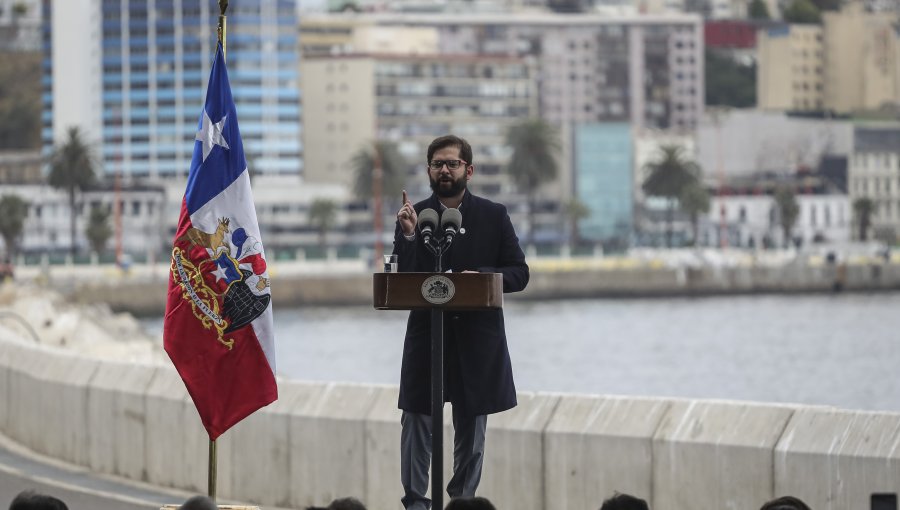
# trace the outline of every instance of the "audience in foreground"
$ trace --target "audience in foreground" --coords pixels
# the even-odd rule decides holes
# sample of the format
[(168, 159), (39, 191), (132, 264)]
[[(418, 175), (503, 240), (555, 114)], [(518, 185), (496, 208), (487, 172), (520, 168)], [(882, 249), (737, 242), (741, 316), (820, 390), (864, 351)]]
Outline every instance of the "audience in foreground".
[(357, 499), (350, 497), (344, 498), (336, 499), (330, 503), (327, 507), (307, 507), (307, 510), (366, 510), (365, 505)]
[(628, 494), (617, 492), (611, 497), (603, 502), (600, 510), (649, 510), (648, 503), (644, 500)]
[(37, 493), (33, 491), (22, 491), (10, 502), (9, 510), (68, 510), (67, 505), (61, 500), (52, 496)]
[(487, 499), (483, 497), (460, 497), (451, 499), (449, 503), (446, 505), (445, 510), (496, 510), (495, 506)]
[(807, 504), (798, 498), (793, 496), (782, 496), (767, 502), (762, 506), (760, 510), (811, 510)]

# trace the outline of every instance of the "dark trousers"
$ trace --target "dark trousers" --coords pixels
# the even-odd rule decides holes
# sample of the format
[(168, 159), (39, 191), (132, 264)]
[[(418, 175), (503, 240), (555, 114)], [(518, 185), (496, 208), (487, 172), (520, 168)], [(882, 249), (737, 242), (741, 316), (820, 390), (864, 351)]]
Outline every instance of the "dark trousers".
[[(403, 411), (401, 419), (401, 480), (405, 493), (401, 501), (407, 510), (429, 510), (432, 501), (424, 496), (429, 487), (429, 471), (432, 451), (431, 438), (431, 416)], [(454, 437), (454, 452), (453, 475), (447, 486), (447, 493), (451, 498), (473, 497), (480, 481), (484, 454), (485, 435), (487, 415), (459, 416), (454, 408), (453, 413)]]

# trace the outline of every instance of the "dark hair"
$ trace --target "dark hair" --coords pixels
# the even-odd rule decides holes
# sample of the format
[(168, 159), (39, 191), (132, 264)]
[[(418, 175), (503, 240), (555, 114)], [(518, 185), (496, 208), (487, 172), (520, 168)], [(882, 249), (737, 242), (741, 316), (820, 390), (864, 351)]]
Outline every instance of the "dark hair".
[(646, 501), (631, 495), (623, 493), (615, 493), (612, 497), (604, 501), (600, 509), (601, 510), (649, 510), (649, 507)]
[(445, 510), (496, 510), (495, 506), (487, 499), (482, 497), (470, 497), (472, 498), (463, 497), (461, 498), (454, 498), (446, 505)]
[(357, 499), (350, 497), (345, 498), (335, 499), (327, 508), (327, 510), (366, 510), (365, 505)]
[(793, 496), (782, 496), (767, 502), (761, 507), (761, 510), (811, 510), (807, 504), (798, 498)]
[(470, 145), (465, 139), (452, 135), (446, 135), (434, 139), (429, 146), (427, 152), (427, 159), (426, 163), (430, 163), (435, 152), (446, 147), (459, 147), (460, 157), (470, 165), (474, 163), (472, 150)]
[(10, 502), (9, 510), (68, 510), (67, 505), (60, 499), (47, 495), (39, 494), (32, 491), (22, 491)]
[(214, 501), (208, 497), (200, 495), (194, 496), (185, 501), (179, 508), (179, 510), (217, 510), (218, 508)]

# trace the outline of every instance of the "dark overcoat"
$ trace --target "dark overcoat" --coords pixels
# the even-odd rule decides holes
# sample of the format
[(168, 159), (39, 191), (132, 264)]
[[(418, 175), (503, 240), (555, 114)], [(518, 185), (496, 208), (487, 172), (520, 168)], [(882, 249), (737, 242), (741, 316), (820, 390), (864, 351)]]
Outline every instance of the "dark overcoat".
[[(445, 401), (451, 402), (455, 412), (468, 416), (496, 413), (516, 407), (516, 394), (506, 336), (502, 308), (482, 311), (447, 311), (444, 320), (444, 347)], [(466, 191), (459, 209), (462, 215), (461, 230), (443, 257), (443, 270), (503, 273), (503, 293), (522, 291), (529, 281), (529, 269), (505, 206), (473, 195)], [(399, 400), (399, 409), (426, 415), (431, 415), (431, 341), (430, 310), (412, 310), (409, 315), (403, 353)], [(402, 272), (433, 272), (434, 257), (423, 244), (419, 234), (411, 241), (404, 236), (398, 223), (395, 230), (394, 253), (398, 255), (398, 270)], [(414, 205), (417, 214), (427, 207), (442, 212), (438, 197), (433, 196)]]

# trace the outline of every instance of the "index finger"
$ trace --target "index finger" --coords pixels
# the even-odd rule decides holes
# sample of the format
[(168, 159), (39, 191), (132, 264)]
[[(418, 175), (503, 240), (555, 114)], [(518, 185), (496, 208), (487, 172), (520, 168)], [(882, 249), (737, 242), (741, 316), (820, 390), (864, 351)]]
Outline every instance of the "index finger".
[(409, 203), (408, 202), (407, 193), (405, 189), (403, 190), (402, 191), (402, 200), (403, 204)]

